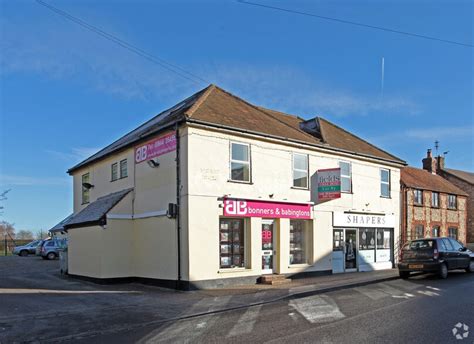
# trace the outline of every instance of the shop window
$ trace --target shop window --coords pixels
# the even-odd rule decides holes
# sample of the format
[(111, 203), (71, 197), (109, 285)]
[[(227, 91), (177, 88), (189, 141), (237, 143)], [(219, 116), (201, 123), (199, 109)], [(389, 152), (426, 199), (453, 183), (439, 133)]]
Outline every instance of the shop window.
[(449, 227), (448, 230), (448, 237), (449, 237), (455, 240), (458, 240), (458, 229), (455, 227)]
[(303, 264), (307, 263), (307, 250), (306, 248), (308, 243), (307, 226), (307, 221), (303, 220), (290, 220), (290, 255), (289, 264)]
[(120, 178), (126, 178), (128, 175), (127, 163), (127, 159), (125, 159), (120, 161)]
[(432, 192), (431, 202), (431, 206), (437, 208), (439, 207), (439, 193), (437, 192)]
[(414, 192), (414, 204), (419, 205), (423, 205), (423, 191), (419, 189), (415, 189)]
[(250, 182), (250, 147), (248, 144), (238, 143), (231, 143), (231, 159), (230, 164), (231, 174), (230, 179), (233, 181)]
[(293, 187), (308, 189), (308, 155), (293, 153)]
[(440, 235), (440, 227), (438, 226), (433, 226), (432, 229), (432, 235), (430, 236), (435, 237), (439, 237)]
[(86, 183), (90, 183), (90, 175), (91, 174), (87, 173), (83, 175), (82, 175), (81, 179), (82, 183), (81, 182), (82, 192), (81, 198), (82, 200), (82, 204), (85, 204), (90, 202), (90, 189), (85, 187), (84, 184)]
[(380, 173), (381, 193), (381, 197), (384, 197), (389, 198), (390, 196), (390, 170), (388, 169), (380, 169)]
[(118, 179), (118, 163), (113, 163), (111, 166), (111, 181), (114, 181)]
[(362, 250), (370, 250), (375, 248), (375, 229), (371, 228), (365, 228), (359, 230), (359, 249)]
[(456, 195), (448, 195), (448, 203), (447, 205), (448, 209), (456, 209), (457, 207), (457, 199)]
[(221, 218), (219, 227), (220, 253), (220, 268), (226, 268), (245, 267), (245, 240), (244, 219), (237, 219)]
[(376, 257), (375, 262), (387, 262), (391, 261), (392, 249), (392, 231), (389, 229), (377, 229), (376, 231), (377, 235), (376, 240), (377, 244)]
[(344, 249), (344, 243), (343, 230), (338, 229), (334, 229), (333, 238), (333, 251), (343, 251)]
[(419, 239), (424, 237), (424, 226), (422, 225), (416, 225), (415, 228), (415, 239)]
[(351, 193), (352, 190), (351, 185), (352, 187), (351, 178), (351, 163), (349, 162), (340, 161), (339, 164), (341, 171), (341, 192), (350, 193)]

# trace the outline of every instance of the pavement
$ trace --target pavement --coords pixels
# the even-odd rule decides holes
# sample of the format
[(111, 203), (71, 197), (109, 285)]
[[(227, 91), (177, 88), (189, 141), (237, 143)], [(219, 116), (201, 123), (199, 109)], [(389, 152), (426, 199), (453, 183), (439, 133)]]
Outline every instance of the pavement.
[[(181, 338), (183, 342), (187, 341), (185, 334), (199, 342), (205, 339), (210, 326), (204, 319), (211, 318), (217, 324), (219, 318), (225, 319), (238, 315), (244, 317), (237, 319), (226, 335), (230, 342), (240, 338), (241, 333), (254, 333), (254, 327), (249, 331), (249, 325), (258, 321), (265, 313), (290, 307), (293, 311), (285, 313), (285, 318), (302, 316), (306, 323), (313, 323), (304, 316), (306, 308), (324, 310), (325, 316), (333, 314), (335, 321), (341, 316), (331, 307), (336, 302), (326, 298), (331, 294), (357, 290), (358, 296), (362, 295), (368, 305), (374, 302), (370, 295), (388, 295), (394, 300), (411, 299), (399, 288), (388, 283), (406, 283), (398, 279), (397, 270), (391, 270), (334, 275), (294, 280), (291, 284), (280, 286), (236, 286), (232, 288), (186, 292), (165, 289), (138, 284), (100, 285), (75, 279), (62, 277), (59, 273), (58, 261), (45, 261), (37, 257), (0, 257), (0, 343), (77, 341), (116, 342), (159, 342)], [(377, 284), (385, 285), (380, 290), (376, 289), (373, 294), (359, 291)], [(194, 324), (189, 328), (179, 327), (184, 323)], [(222, 341), (220, 337), (210, 337), (210, 341)], [(168, 337), (159, 334), (167, 328)], [(228, 333), (240, 334), (233, 336)]]

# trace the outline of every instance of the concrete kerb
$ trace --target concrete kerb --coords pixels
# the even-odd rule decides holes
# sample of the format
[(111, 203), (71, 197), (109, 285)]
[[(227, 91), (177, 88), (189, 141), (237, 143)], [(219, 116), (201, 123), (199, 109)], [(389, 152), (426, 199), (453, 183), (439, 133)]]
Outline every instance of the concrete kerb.
[(55, 342), (74, 339), (75, 338), (83, 338), (101, 334), (128, 331), (149, 326), (163, 324), (171, 322), (187, 320), (200, 317), (213, 315), (263, 305), (289, 300), (298, 299), (320, 294), (358, 287), (379, 283), (400, 279), (399, 275), (390, 277), (376, 278), (374, 279), (339, 285), (326, 287), (307, 291), (295, 292), (291, 292), (287, 295), (260, 301), (247, 303), (241, 305), (219, 309), (180, 316), (164, 319), (156, 320), (138, 324), (123, 327), (119, 329), (114, 329), (99, 331), (94, 331), (61, 337), (47, 340), (51, 342)]

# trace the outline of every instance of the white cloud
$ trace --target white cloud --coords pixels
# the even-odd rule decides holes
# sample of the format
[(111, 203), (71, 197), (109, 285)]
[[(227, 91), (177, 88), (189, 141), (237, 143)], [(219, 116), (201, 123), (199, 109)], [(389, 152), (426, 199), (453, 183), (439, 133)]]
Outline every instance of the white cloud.
[(71, 150), (65, 152), (61, 151), (51, 150), (45, 150), (45, 152), (49, 154), (58, 159), (69, 162), (79, 162), (89, 157), (98, 152), (102, 148), (90, 147), (78, 147), (74, 148), (71, 148)]
[(60, 186), (69, 185), (70, 179), (66, 178), (44, 177), (45, 178), (26, 176), (10, 175), (0, 174), (0, 185), (11, 186)]

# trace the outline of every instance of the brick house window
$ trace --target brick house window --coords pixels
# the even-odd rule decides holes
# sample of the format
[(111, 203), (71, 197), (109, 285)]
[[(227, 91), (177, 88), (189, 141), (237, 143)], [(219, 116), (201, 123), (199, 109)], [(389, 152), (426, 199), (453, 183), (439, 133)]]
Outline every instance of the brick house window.
[(431, 202), (431, 206), (435, 208), (439, 208), (439, 193), (437, 192), (432, 192)]
[(414, 204), (419, 205), (423, 205), (423, 191), (419, 189), (415, 189), (414, 192)]
[(452, 194), (448, 195), (448, 203), (447, 205), (448, 209), (457, 209), (457, 199), (456, 195), (450, 195)]
[(424, 237), (424, 226), (422, 225), (416, 225), (415, 228), (415, 239), (419, 239)]
[(439, 237), (440, 235), (440, 227), (438, 226), (433, 226), (432, 229), (432, 233), (431, 237)]
[(448, 236), (453, 239), (458, 240), (458, 229), (455, 227), (449, 227), (448, 230)]

